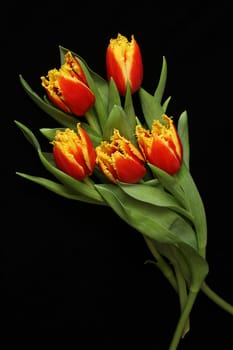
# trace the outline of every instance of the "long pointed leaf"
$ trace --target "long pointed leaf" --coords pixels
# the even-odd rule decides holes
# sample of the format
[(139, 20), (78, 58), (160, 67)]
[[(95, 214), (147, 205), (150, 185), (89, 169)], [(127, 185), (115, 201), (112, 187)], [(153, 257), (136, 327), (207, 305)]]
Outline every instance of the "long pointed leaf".
[(139, 90), (139, 95), (141, 103), (141, 105), (144, 117), (147, 125), (150, 130), (154, 119), (162, 120), (162, 118), (161, 118), (165, 111), (164, 110), (162, 106), (154, 96), (150, 94), (145, 90), (141, 87)]
[(92, 200), (88, 197), (81, 194), (75, 194), (65, 186), (63, 185), (48, 179), (27, 174), (19, 172), (16, 172), (16, 174), (26, 179), (38, 184), (52, 192), (53, 192), (58, 195), (64, 197), (68, 199), (84, 202), (92, 204), (102, 205), (106, 205), (102, 202)]
[(105, 140), (109, 140), (113, 134), (114, 128), (118, 129), (121, 135), (122, 136), (123, 136), (134, 144), (136, 144), (136, 141), (135, 132), (131, 127), (128, 121), (127, 116), (124, 111), (122, 107), (117, 105), (114, 105), (106, 123), (105, 126), (103, 133), (103, 137)]
[(183, 149), (183, 160), (187, 168), (189, 169), (190, 153), (189, 139), (188, 126), (188, 118), (187, 111), (184, 111), (180, 116), (178, 122), (178, 126), (177, 128), (179, 136), (180, 137)]
[(180, 206), (179, 202), (171, 195), (162, 188), (161, 187), (147, 186), (149, 185), (139, 184), (131, 185), (121, 184), (120, 186), (122, 190), (130, 196), (140, 201), (158, 206), (165, 207), (169, 208), (182, 215), (188, 219), (192, 221), (193, 219), (192, 215), (184, 208)]
[(156, 100), (157, 101), (161, 104), (164, 92), (166, 86), (167, 76), (167, 63), (165, 58), (163, 55), (162, 68), (161, 70), (159, 82), (155, 91), (154, 96)]

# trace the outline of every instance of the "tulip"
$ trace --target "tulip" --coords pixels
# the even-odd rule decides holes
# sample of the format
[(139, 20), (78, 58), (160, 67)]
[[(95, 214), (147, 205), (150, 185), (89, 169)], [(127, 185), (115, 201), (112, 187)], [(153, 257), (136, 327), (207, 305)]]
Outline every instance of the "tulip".
[(93, 171), (96, 164), (96, 152), (91, 140), (85, 130), (77, 123), (77, 129), (78, 133), (68, 128), (63, 131), (59, 130), (56, 130), (55, 138), (52, 142), (53, 146), (53, 154), (55, 162), (58, 168), (72, 177), (78, 180), (81, 180), (88, 176), (92, 174)]
[(77, 116), (82, 116), (94, 105), (95, 101), (95, 97), (93, 93), (88, 86), (84, 73), (77, 59), (68, 51), (65, 56), (65, 63), (61, 66), (59, 70), (55, 69), (51, 69), (48, 73), (47, 77), (43, 76), (41, 77), (42, 85), (46, 90), (49, 99), (52, 103), (65, 112)]
[(142, 177), (146, 174), (146, 169), (144, 165), (144, 159), (141, 151), (137, 148), (129, 141), (120, 135), (119, 130), (115, 129), (110, 141), (112, 142), (102, 141), (100, 145), (96, 147), (96, 151), (97, 155), (96, 162), (102, 172), (111, 182), (116, 183), (118, 179), (120, 182), (130, 183), (135, 183), (139, 182)]
[(140, 48), (138, 44), (133, 35), (132, 34), (130, 43), (124, 35), (118, 34), (117, 39), (111, 39), (107, 48), (106, 55), (106, 61), (107, 79), (113, 78), (118, 89), (120, 95), (124, 96), (126, 94), (127, 84), (129, 82), (132, 94), (137, 91), (141, 85), (143, 77), (143, 68), (141, 52)]
[(145, 129), (139, 125), (136, 126), (136, 134), (139, 146), (146, 160), (150, 163), (158, 167), (163, 170), (172, 175), (176, 173), (180, 168), (182, 161), (182, 145), (179, 136), (171, 118), (163, 114), (163, 119), (166, 124), (162, 124), (159, 120), (154, 120), (152, 127), (151, 132)]

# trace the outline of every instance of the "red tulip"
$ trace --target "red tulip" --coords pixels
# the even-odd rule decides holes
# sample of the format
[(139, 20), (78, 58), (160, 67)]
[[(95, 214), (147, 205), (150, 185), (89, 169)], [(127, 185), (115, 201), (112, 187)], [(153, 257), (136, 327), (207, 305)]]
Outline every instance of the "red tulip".
[(163, 117), (165, 124), (162, 124), (159, 120), (155, 120), (153, 123), (151, 132), (145, 129), (139, 125), (136, 126), (136, 134), (139, 146), (144, 155), (146, 160), (150, 163), (160, 168), (170, 174), (175, 174), (180, 168), (182, 161), (182, 145), (179, 136), (171, 118), (165, 115)]
[(77, 59), (68, 51), (65, 56), (65, 63), (61, 66), (59, 70), (55, 69), (51, 69), (48, 73), (47, 77), (41, 76), (42, 85), (46, 90), (47, 95), (51, 102), (59, 108), (67, 113), (76, 115), (77, 116), (82, 116), (92, 107), (95, 102), (95, 97), (93, 93), (88, 86), (84, 73)]
[(129, 183), (135, 183), (139, 181), (146, 173), (146, 169), (144, 165), (144, 159), (142, 155), (140, 150), (135, 147), (132, 143), (120, 135), (119, 130), (115, 129), (110, 144), (106, 141), (102, 141), (100, 145), (96, 147), (96, 151), (97, 155), (96, 162), (103, 173), (110, 181), (115, 183), (118, 180), (122, 182)]
[(130, 43), (124, 35), (118, 34), (117, 39), (111, 39), (106, 52), (106, 59), (107, 79), (113, 78), (119, 91), (120, 95), (125, 95), (127, 86), (127, 81), (130, 85), (131, 91), (132, 94), (137, 91), (141, 85), (143, 77), (143, 68), (141, 52), (140, 47), (132, 34)]
[(91, 175), (93, 171), (95, 166), (96, 154), (95, 149), (88, 135), (84, 129), (78, 124), (77, 126), (78, 133), (68, 128), (64, 131), (58, 130), (56, 132), (55, 138), (52, 142), (53, 146), (53, 153), (55, 162), (58, 168), (76, 179), (81, 180), (87, 176)]

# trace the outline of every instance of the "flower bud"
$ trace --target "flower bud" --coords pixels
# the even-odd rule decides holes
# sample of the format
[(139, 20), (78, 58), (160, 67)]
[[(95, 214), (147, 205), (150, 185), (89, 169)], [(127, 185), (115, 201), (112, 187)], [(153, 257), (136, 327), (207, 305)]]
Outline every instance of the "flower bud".
[(65, 63), (61, 66), (59, 70), (55, 69), (49, 70), (47, 77), (41, 76), (42, 85), (46, 90), (48, 97), (52, 103), (65, 112), (77, 116), (82, 116), (94, 105), (95, 101), (95, 97), (93, 93), (88, 86), (84, 73), (77, 59), (68, 51), (65, 56)]
[(176, 129), (173, 123), (172, 119), (165, 115), (163, 115), (163, 119), (166, 124), (162, 124), (159, 120), (154, 120), (152, 127), (151, 132), (145, 129), (139, 125), (136, 126), (136, 134), (139, 146), (144, 155), (146, 160), (150, 163), (160, 168), (168, 173), (172, 175), (176, 173), (180, 168), (182, 161), (182, 147), (180, 139)]
[(106, 141), (102, 141), (100, 145), (96, 147), (96, 151), (97, 155), (96, 162), (103, 173), (110, 181), (114, 183), (118, 180), (122, 182), (129, 183), (137, 183), (146, 173), (146, 169), (144, 165), (144, 159), (139, 149), (138, 149), (129, 141), (120, 135), (119, 130), (115, 129), (110, 144)]
[(143, 68), (141, 52), (140, 47), (132, 34), (130, 43), (124, 35), (118, 34), (117, 39), (111, 39), (107, 48), (106, 55), (106, 59), (107, 79), (113, 78), (118, 89), (120, 95), (125, 95), (127, 87), (127, 81), (129, 84), (131, 89), (131, 93), (136, 92), (140, 87), (142, 82), (143, 76)]
[(63, 131), (59, 130), (56, 131), (55, 139), (52, 141), (53, 147), (53, 153), (55, 162), (58, 168), (69, 175), (78, 180), (82, 180), (87, 176), (91, 175), (93, 171), (95, 166), (96, 154), (95, 149), (88, 135), (84, 129), (78, 123), (77, 125), (78, 133), (68, 128)]

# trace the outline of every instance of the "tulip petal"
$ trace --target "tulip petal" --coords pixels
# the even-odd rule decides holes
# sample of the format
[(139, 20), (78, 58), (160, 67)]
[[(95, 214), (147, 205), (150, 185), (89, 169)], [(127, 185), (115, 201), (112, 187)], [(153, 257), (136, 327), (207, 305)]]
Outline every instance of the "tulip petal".
[(60, 148), (55, 146), (53, 149), (53, 153), (54, 155), (55, 161), (59, 169), (63, 171), (72, 177), (79, 180), (83, 179), (86, 175), (82, 166), (76, 161), (74, 156), (68, 153), (63, 153)]
[(92, 107), (95, 102), (95, 97), (91, 90), (82, 82), (74, 78), (66, 77), (62, 76), (59, 80), (59, 86), (64, 99), (65, 104), (69, 107), (73, 114), (77, 116), (83, 116), (86, 112), (86, 111)]
[(54, 140), (51, 142), (53, 145), (53, 152), (55, 161), (59, 169), (63, 171), (76, 179), (80, 180), (88, 176), (93, 172), (95, 165), (95, 160), (96, 156), (94, 147), (88, 135), (85, 130), (81, 128), (80, 124), (81, 123), (77, 124), (78, 134), (73, 130), (69, 129), (62, 131), (57, 129)]
[(180, 159), (178, 159), (172, 149), (167, 142), (159, 138), (157, 138), (153, 140), (151, 147), (150, 152), (148, 155), (149, 162), (164, 170), (165, 171), (170, 174), (174, 174), (179, 170), (180, 166)]
[(107, 79), (113, 78), (117, 86), (120, 95), (126, 95), (127, 85), (129, 83), (132, 93), (136, 92), (139, 88), (142, 82), (143, 76), (143, 66), (141, 52), (140, 48), (138, 44), (133, 35), (131, 35), (131, 42), (124, 36), (119, 33), (116, 39), (111, 39), (106, 51), (106, 57)]
[(146, 170), (143, 164), (140, 162), (128, 156), (124, 157), (120, 152), (116, 152), (113, 156), (114, 163), (114, 167), (116, 170), (118, 180), (122, 182), (129, 183), (136, 183), (140, 181), (142, 177), (146, 174)]
[(83, 158), (84, 156), (85, 163), (89, 170), (92, 172), (95, 166), (96, 156), (96, 152), (94, 148), (91, 140), (87, 133), (80, 125), (80, 122), (77, 126), (81, 142), (81, 149), (83, 153)]
[(179, 136), (171, 118), (163, 114), (164, 125), (158, 120), (154, 120), (152, 126), (151, 132), (145, 129), (139, 125), (136, 126), (136, 133), (139, 146), (144, 155), (147, 162), (152, 164), (162, 169), (170, 174), (175, 174), (180, 168), (182, 161), (182, 145)]
[(119, 181), (129, 183), (135, 183), (139, 181), (146, 173), (146, 169), (144, 165), (144, 159), (139, 149), (135, 147), (132, 143), (120, 135), (119, 129), (114, 129), (114, 132), (111, 138), (111, 144), (104, 140), (96, 149), (97, 155), (96, 162), (101, 170), (107, 177), (110, 181), (114, 182)]

